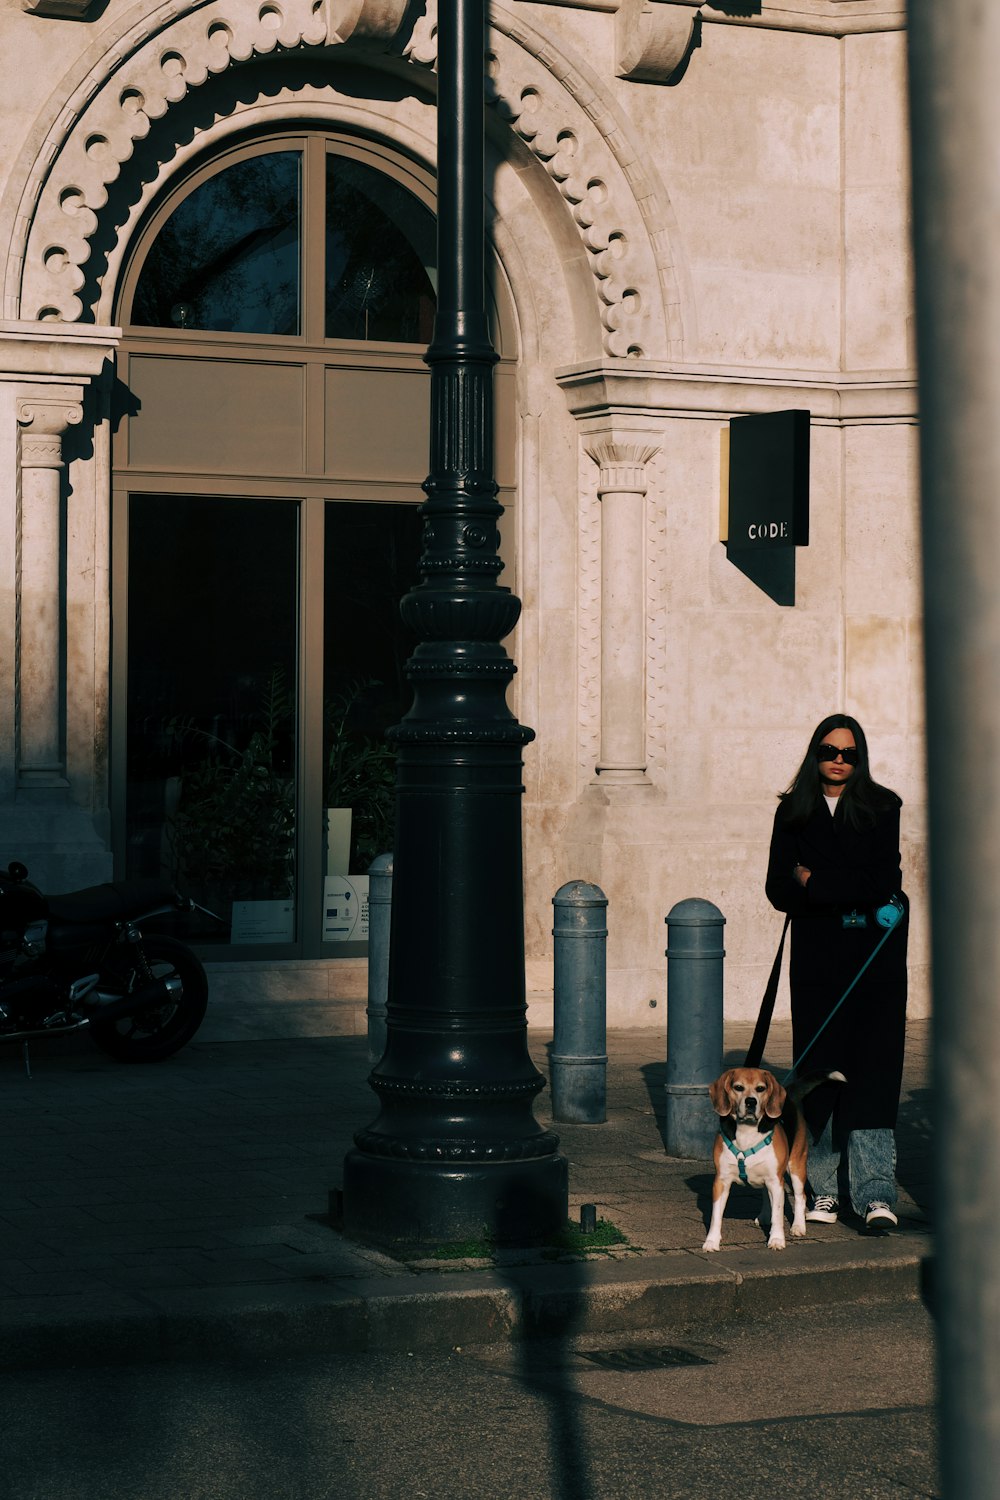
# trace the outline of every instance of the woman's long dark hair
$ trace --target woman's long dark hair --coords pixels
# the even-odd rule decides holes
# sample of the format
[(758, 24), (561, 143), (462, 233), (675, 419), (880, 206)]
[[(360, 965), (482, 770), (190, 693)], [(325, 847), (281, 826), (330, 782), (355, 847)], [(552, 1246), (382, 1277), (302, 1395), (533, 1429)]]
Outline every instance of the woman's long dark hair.
[(871, 776), (866, 736), (858, 721), (849, 715), (835, 714), (823, 719), (813, 732), (805, 758), (787, 790), (779, 794), (787, 822), (797, 825), (804, 823), (822, 801), (824, 785), (820, 776), (820, 764), (816, 755), (817, 749), (834, 729), (847, 729), (853, 734), (858, 753), (858, 763), (849, 779), (844, 784), (840, 799), (844, 817), (854, 828), (869, 827), (874, 823), (879, 812), (902, 803), (896, 793), (874, 781)]

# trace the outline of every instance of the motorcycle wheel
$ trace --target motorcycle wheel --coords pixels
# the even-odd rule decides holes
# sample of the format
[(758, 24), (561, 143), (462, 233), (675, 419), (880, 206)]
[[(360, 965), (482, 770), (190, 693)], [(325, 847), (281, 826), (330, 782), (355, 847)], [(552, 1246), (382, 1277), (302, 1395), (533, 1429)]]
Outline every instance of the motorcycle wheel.
[[(184, 944), (167, 936), (151, 935), (142, 939), (142, 946), (153, 978), (164, 979), (175, 975), (181, 979), (183, 988), (179, 996), (161, 1007), (146, 1010), (133, 1017), (122, 1017), (106, 1022), (94, 1021), (89, 1028), (94, 1042), (109, 1055), (123, 1062), (155, 1062), (173, 1055), (191, 1040), (204, 1018), (208, 996), (208, 980), (201, 962)], [(122, 974), (115, 974), (116, 982), (124, 980), (123, 993), (139, 988), (147, 979), (134, 964)]]

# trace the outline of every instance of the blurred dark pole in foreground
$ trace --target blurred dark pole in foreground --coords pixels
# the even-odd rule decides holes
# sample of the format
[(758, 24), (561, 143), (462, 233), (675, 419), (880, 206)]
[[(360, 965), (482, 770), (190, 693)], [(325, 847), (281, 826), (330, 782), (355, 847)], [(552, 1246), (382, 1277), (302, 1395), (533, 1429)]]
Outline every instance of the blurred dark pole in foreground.
[(993, 1145), (995, 1102), (1000, 1095), (1000, 786), (995, 760), (1000, 743), (1000, 86), (1000, 7), (995, 0), (910, 0), (910, 58), (920, 391), (935, 1045), (937, 1285), (944, 1491), (950, 1500), (975, 1500), (1000, 1494), (1000, 1256), (996, 1215), (1000, 1199), (1000, 1153)]
[(406, 669), (415, 689), (412, 709), (392, 733), (399, 750), (386, 1052), (370, 1076), (382, 1110), (344, 1162), (344, 1228), (349, 1235), (388, 1249), (412, 1250), (487, 1236), (506, 1243), (538, 1244), (563, 1227), (567, 1217), (567, 1169), (555, 1136), (535, 1121), (532, 1101), (544, 1082), (528, 1057), (525, 1003), (521, 815), (523, 747), (534, 735), (512, 716), (504, 696), (516, 669), (500, 643), (516, 625), (521, 602), (497, 581), (500, 507), (494, 474), (492, 373), (495, 359), (486, 315), (484, 273), (484, 90), (485, 0), (442, 0), (438, 18), (438, 305), (433, 340), (426, 357), (431, 369), (430, 474), (426, 482), (421, 580), (400, 606), (419, 643)]

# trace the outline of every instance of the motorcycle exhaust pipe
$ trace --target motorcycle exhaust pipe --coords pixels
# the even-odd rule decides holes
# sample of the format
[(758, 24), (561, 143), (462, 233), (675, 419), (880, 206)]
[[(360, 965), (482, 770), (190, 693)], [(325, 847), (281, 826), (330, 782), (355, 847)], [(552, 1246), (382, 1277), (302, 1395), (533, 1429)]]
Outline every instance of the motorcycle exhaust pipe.
[(100, 992), (95, 992), (98, 1003), (86, 1006), (89, 1022), (102, 1022), (135, 1015), (145, 1010), (160, 1007), (180, 998), (183, 992), (183, 982), (179, 976), (172, 975), (163, 979), (155, 980), (126, 996), (100, 1003)]
[(49, 1037), (66, 1035), (89, 1027), (91, 1018), (85, 1018), (68, 1024), (49, 1027), (27, 1029), (23, 1031), (11, 1033), (3, 1033), (0, 1037), (0, 1045), (6, 1045), (10, 1043), (48, 1039)]

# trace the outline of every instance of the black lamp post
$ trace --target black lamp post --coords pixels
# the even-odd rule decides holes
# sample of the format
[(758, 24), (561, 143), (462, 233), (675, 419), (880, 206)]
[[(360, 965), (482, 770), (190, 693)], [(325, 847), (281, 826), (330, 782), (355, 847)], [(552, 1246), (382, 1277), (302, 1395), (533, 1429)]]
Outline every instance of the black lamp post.
[(493, 458), (493, 351), (484, 308), (484, 90), (485, 0), (440, 0), (438, 24), (438, 302), (433, 341), (425, 357), (431, 368), (430, 476), (426, 479), (421, 580), (402, 602), (402, 614), (419, 641), (406, 671), (414, 686), (414, 705), (392, 735), (398, 748), (393, 895), (386, 1052), (369, 1077), (382, 1109), (344, 1161), (344, 1229), (349, 1235), (385, 1248), (409, 1251), (486, 1235), (502, 1243), (537, 1244), (564, 1226), (567, 1214), (567, 1168), (555, 1135), (534, 1120), (532, 1101), (545, 1082), (529, 1058), (526, 1042), (521, 834), (522, 749), (534, 735), (510, 713), (504, 694), (516, 669), (500, 643), (516, 625), (521, 602), (498, 582), (498, 505)]

